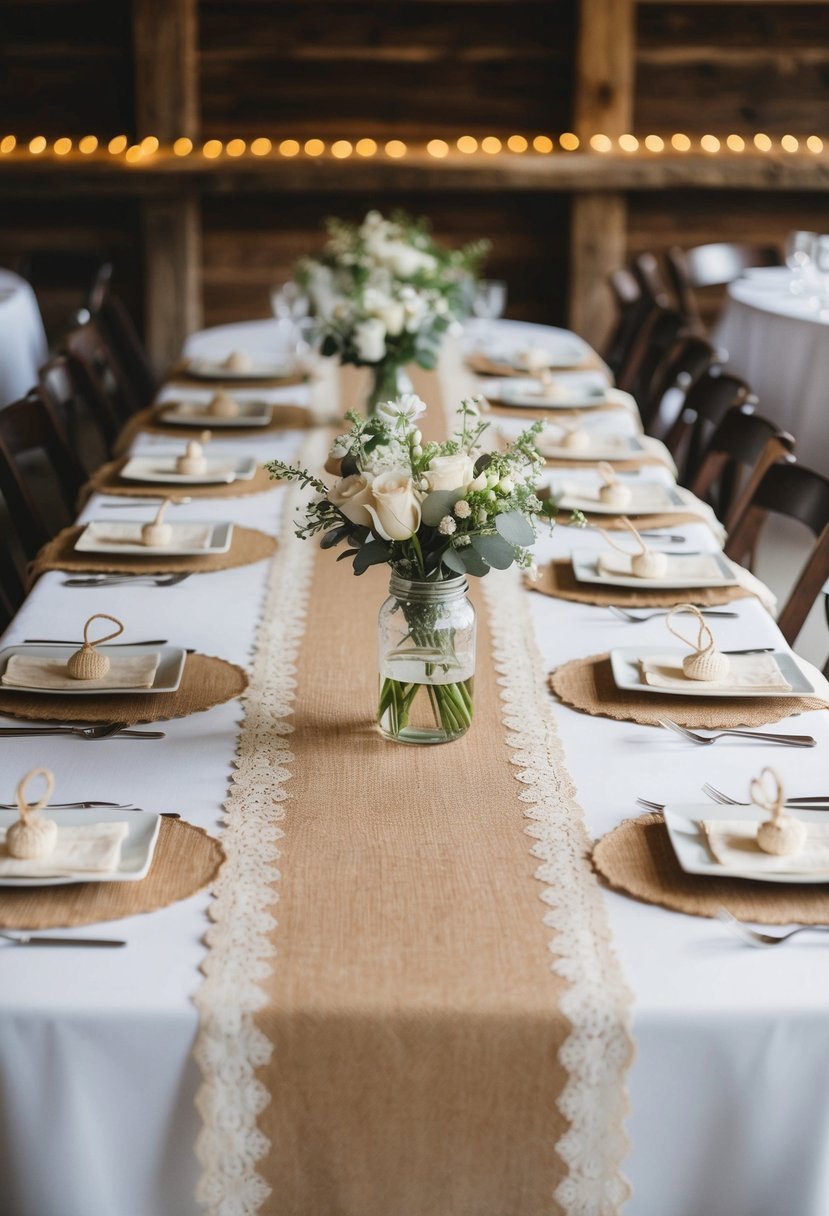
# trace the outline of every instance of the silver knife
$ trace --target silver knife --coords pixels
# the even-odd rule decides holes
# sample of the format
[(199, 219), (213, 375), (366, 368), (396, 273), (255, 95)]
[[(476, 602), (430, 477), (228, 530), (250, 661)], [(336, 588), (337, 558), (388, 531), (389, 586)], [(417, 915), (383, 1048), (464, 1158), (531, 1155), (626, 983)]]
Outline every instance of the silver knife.
[(22, 946), (51, 946), (102, 947), (109, 948), (126, 946), (126, 941), (121, 939), (111, 939), (56, 937), (23, 933), (16, 935), (5, 933), (0, 933), (0, 937), (15, 945)]

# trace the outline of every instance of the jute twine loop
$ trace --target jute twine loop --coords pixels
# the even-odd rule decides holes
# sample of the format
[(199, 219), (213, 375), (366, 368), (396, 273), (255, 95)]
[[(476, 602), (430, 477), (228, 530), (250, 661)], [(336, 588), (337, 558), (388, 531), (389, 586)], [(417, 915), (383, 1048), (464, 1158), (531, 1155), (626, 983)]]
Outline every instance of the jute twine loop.
[[(57, 840), (57, 825), (54, 820), (41, 818), (39, 812), (46, 807), (54, 788), (54, 777), (52, 772), (44, 768), (36, 768), (27, 773), (18, 784), (16, 792), (16, 803), (20, 818), (9, 827), (6, 836), (6, 849), (11, 856), (21, 859), (35, 859), (48, 856), (53, 849)], [(46, 783), (45, 791), (36, 802), (28, 803), (25, 794), (27, 783), (42, 776)]]
[[(684, 658), (682, 666), (684, 674), (691, 679), (714, 682), (724, 679), (728, 674), (730, 666), (728, 657), (716, 651), (713, 635), (698, 608), (688, 602), (672, 608), (666, 618), (666, 626), (673, 635), (694, 649), (695, 653)], [(696, 618), (699, 627), (696, 643), (680, 632), (671, 624), (672, 618), (679, 613), (688, 613)]]
[(622, 516), (619, 521), (628, 529), (639, 546), (639, 552), (631, 555), (623, 547), (619, 546), (605, 530), (601, 528), (597, 529), (603, 538), (615, 551), (631, 557), (631, 571), (635, 576), (649, 578), (658, 578), (665, 574), (667, 567), (667, 558), (665, 554), (654, 550), (648, 546), (631, 520), (626, 516)]
[(606, 461), (600, 461), (597, 467), (604, 484), (599, 490), (599, 500), (612, 505), (622, 506), (628, 503), (631, 497), (631, 491), (629, 487), (619, 482), (614, 469), (612, 465)]
[[(108, 657), (97, 652), (95, 647), (115, 638), (124, 632), (124, 625), (116, 618), (107, 614), (98, 613), (88, 618), (84, 626), (84, 639), (82, 648), (71, 655), (67, 663), (67, 672), (71, 677), (81, 680), (99, 679), (106, 675), (110, 668), (110, 661)], [(89, 638), (89, 628), (96, 619), (108, 620), (117, 626), (116, 630), (97, 639), (93, 643)]]
[(168, 497), (163, 500), (153, 520), (142, 527), (141, 532), (141, 539), (144, 544), (151, 545), (164, 545), (169, 543), (172, 538), (172, 526), (162, 520), (167, 509), (171, 505), (172, 499)]
[(770, 819), (760, 825), (757, 832), (757, 841), (760, 848), (767, 853), (782, 856), (792, 856), (800, 852), (805, 841), (806, 831), (804, 823), (785, 814), (785, 794), (782, 779), (777, 771), (770, 767), (765, 767), (759, 777), (752, 778), (749, 788), (751, 802), (770, 815)]

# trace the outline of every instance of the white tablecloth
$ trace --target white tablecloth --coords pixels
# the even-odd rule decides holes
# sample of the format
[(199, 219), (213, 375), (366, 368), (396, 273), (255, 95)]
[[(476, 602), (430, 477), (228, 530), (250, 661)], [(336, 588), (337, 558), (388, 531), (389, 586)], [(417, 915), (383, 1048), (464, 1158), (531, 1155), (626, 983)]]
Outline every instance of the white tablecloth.
[[(629, 1175), (635, 1192), (625, 1216), (825, 1216), (829, 1209), (829, 980), (824, 939), (806, 934), (772, 954), (745, 948), (717, 922), (679, 915), (607, 892), (606, 900), (618, 954), (634, 996)], [(200, 895), (155, 913), (95, 927), (95, 934), (127, 937), (128, 948), (115, 952), (0, 949), (0, 1216), (192, 1216), (194, 1204), (197, 1071), (189, 1056), (198, 1024), (191, 999), (199, 986), (207, 896)], [(793, 794), (825, 792), (829, 718), (819, 711), (780, 725), (818, 737), (816, 750), (791, 751), (731, 741), (701, 750), (651, 728), (588, 717), (558, 706), (554, 711), (591, 834), (597, 836), (636, 813), (635, 798), (697, 802), (705, 779), (740, 797), (762, 764), (777, 764)], [(91, 745), (71, 738), (0, 740), (0, 798), (7, 801), (21, 772), (47, 761), (54, 770), (60, 801), (95, 797), (178, 811), (213, 832), (230, 773), (240, 707), (233, 703), (163, 725), (168, 738), (157, 743), (117, 740)], [(8, 643), (28, 637), (70, 636), (93, 611), (109, 610), (124, 620), (132, 637), (162, 637), (246, 663), (267, 576), (265, 564), (193, 578), (170, 590), (134, 587), (100, 591), (63, 588), (59, 572), (42, 577), (5, 638)], [(603, 609), (528, 594), (532, 619), (547, 666), (619, 645), (664, 641), (661, 621), (628, 627)], [(179, 518), (229, 518), (272, 531), (278, 527), (281, 493), (202, 502), (179, 508)], [(739, 619), (718, 621), (715, 634), (723, 647), (782, 644), (778, 629), (756, 601), (738, 601)], [(215, 443), (264, 458), (293, 455), (302, 437), (291, 433)], [(540, 559), (603, 543), (597, 533), (558, 529), (538, 542)], [(267, 349), (269, 323), (222, 329), (216, 348)], [(712, 548), (712, 534), (702, 525), (678, 527), (691, 550)], [(213, 339), (208, 333), (190, 342), (189, 353), (204, 353)], [(144, 437), (140, 447), (175, 447), (167, 439)], [(94, 498), (83, 517), (108, 515)], [(296, 388), (271, 393), (272, 399), (296, 399)], [(148, 513), (118, 511), (121, 520)], [(279, 1213), (278, 1196), (265, 1211)]]
[(47, 341), (39, 308), (32, 286), (18, 275), (6, 270), (0, 270), (0, 408), (24, 396), (37, 382), (39, 367), (45, 362), (47, 355)]
[(798, 295), (790, 292), (791, 272), (785, 267), (759, 270), (730, 284), (715, 334), (716, 343), (728, 351), (728, 369), (746, 380), (759, 397), (758, 411), (794, 435), (797, 442), (796, 453), (801, 463), (829, 476), (829, 314), (823, 315), (809, 300), (814, 290)]

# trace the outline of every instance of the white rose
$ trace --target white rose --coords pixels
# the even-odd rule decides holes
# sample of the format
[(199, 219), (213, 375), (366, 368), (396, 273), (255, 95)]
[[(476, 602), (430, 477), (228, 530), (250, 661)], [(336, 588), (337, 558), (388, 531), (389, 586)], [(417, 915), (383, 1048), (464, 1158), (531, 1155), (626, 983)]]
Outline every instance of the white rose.
[(404, 471), (396, 470), (381, 474), (375, 478), (371, 486), (371, 502), (366, 502), (366, 509), (371, 518), (374, 531), (387, 541), (408, 539), (418, 530), (421, 518), (421, 509), (411, 477)]
[(372, 479), (364, 474), (356, 474), (340, 479), (328, 492), (328, 500), (341, 511), (344, 516), (353, 523), (368, 527), (372, 527), (372, 517), (367, 508), (366, 504), (372, 501)]
[(474, 465), (470, 456), (464, 452), (452, 455), (438, 456), (433, 457), (428, 467), (425, 471), (431, 491), (444, 490), (466, 489), (474, 477)]
[(396, 336), (402, 333), (406, 319), (403, 305), (395, 300), (388, 300), (383, 307), (376, 309), (375, 313), (383, 322), (389, 335)]
[(356, 325), (354, 329), (354, 344), (359, 359), (367, 363), (379, 362), (384, 356), (386, 352), (385, 340), (386, 336), (386, 327), (380, 319), (372, 317)]
[(411, 278), (419, 272), (433, 270), (436, 264), (433, 256), (416, 249), (406, 244), (390, 242), (385, 247), (382, 256), (393, 272), (402, 278)]

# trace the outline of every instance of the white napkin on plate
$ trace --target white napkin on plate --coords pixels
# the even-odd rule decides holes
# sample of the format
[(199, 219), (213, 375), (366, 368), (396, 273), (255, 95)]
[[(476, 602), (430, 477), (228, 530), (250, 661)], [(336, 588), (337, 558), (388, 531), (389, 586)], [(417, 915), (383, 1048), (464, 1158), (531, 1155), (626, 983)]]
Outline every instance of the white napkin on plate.
[[(85, 538), (97, 545), (106, 544), (139, 546), (152, 548), (156, 546), (144, 546), (141, 539), (142, 524), (133, 522), (91, 521), (85, 529)], [(172, 536), (169, 545), (159, 546), (165, 548), (207, 548), (213, 531), (213, 525), (175, 523), (170, 525), (172, 529)]]
[(67, 674), (65, 660), (45, 655), (14, 654), (9, 658), (2, 676), (2, 685), (29, 688), (47, 691), (56, 689), (78, 691), (93, 689), (107, 690), (114, 689), (149, 688), (153, 685), (159, 661), (158, 652), (125, 656), (110, 656), (110, 669), (103, 678), (92, 680), (78, 680)]
[(127, 822), (110, 821), (76, 826), (58, 826), (57, 842), (49, 857), (35, 860), (10, 857), (5, 850), (6, 829), (0, 829), (0, 877), (30, 877), (46, 878), (78, 873), (112, 873), (119, 867), (122, 844), (128, 833)]
[(829, 823), (806, 823), (806, 842), (798, 855), (786, 857), (769, 854), (761, 850), (756, 840), (758, 820), (730, 820), (703, 820), (700, 825), (705, 835), (708, 846), (715, 860), (728, 867), (749, 874), (779, 873), (804, 874), (829, 871)]
[[(624, 482), (631, 490), (631, 497), (625, 507), (621, 507), (614, 513), (621, 514), (634, 510), (639, 513), (660, 514), (666, 512), (675, 512), (679, 509), (670, 500), (668, 487), (658, 483), (638, 483), (634, 481)], [(600, 504), (598, 488), (591, 488), (582, 484), (564, 481), (560, 490), (566, 498), (580, 504), (584, 503), (588, 511), (593, 504)]]
[[(688, 580), (687, 586), (691, 587), (696, 582), (702, 580), (723, 579), (722, 569), (714, 554), (702, 554), (698, 555), (666, 555), (667, 565), (665, 574), (658, 579), (640, 578), (644, 587), (650, 582), (660, 582), (666, 579), (682, 578)], [(614, 552), (601, 552), (597, 559), (597, 569), (600, 575), (633, 577), (631, 566), (631, 556)]]
[(726, 679), (716, 682), (694, 680), (684, 675), (682, 668), (682, 656), (671, 658), (667, 656), (640, 660), (640, 668), (643, 680), (649, 687), (677, 689), (695, 693), (703, 693), (707, 690), (722, 692), (733, 692), (738, 695), (742, 691), (781, 691), (790, 690), (791, 686), (782, 674), (773, 655), (765, 654), (728, 656), (730, 668)]

